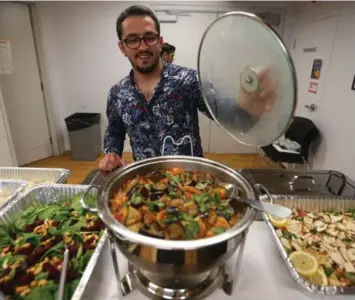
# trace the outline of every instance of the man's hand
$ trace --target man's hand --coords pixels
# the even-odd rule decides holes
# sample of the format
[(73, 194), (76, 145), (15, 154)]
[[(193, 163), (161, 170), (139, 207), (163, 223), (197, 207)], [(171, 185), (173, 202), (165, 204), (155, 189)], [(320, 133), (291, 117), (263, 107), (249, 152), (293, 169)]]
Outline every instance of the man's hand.
[(124, 160), (119, 156), (115, 153), (107, 153), (100, 162), (99, 165), (100, 170), (103, 171), (111, 171), (117, 168), (119, 168), (125, 165), (126, 164)]
[(276, 99), (275, 92), (277, 88), (277, 83), (271, 79), (269, 74), (270, 70), (268, 67), (258, 72), (259, 82), (259, 88), (256, 92), (250, 93), (246, 91), (242, 88), (239, 89), (239, 93), (237, 97), (237, 101), (240, 107), (250, 114), (253, 117), (260, 117), (263, 113), (271, 111), (274, 103)]

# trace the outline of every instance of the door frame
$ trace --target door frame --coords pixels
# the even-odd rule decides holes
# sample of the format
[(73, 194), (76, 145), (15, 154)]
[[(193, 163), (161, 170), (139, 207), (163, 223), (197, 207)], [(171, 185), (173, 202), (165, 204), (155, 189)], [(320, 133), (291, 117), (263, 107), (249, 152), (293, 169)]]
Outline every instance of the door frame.
[[(291, 40), (293, 45), (291, 49), (290, 50), (291, 56), (292, 58), (295, 54), (297, 46), (297, 30), (298, 32), (300, 26), (306, 26), (310, 24), (330, 19), (334, 18), (336, 25), (334, 38), (332, 42), (329, 58), (329, 63), (327, 69), (331, 68), (330, 67), (334, 50), (335, 42), (338, 30), (339, 22), (339, 14), (332, 13), (325, 16), (320, 16), (313, 19), (308, 19), (304, 21), (298, 22), (294, 24), (292, 34), (292, 38)], [(324, 94), (321, 95), (323, 96), (319, 99), (319, 103), (317, 103), (318, 107), (315, 113), (313, 120), (317, 120), (321, 106), (324, 96)], [(322, 85), (324, 90), (327, 85), (328, 81), (328, 76), (329, 72), (326, 72), (324, 78), (324, 82)]]
[(52, 150), (53, 155), (59, 155), (64, 153), (64, 141), (61, 145), (59, 142), (57, 131), (58, 133), (58, 127), (56, 123), (56, 116), (53, 109), (50, 85), (50, 79), (49, 81), (47, 66), (45, 57), (46, 57), (43, 44), (42, 42), (43, 38), (42, 29), (42, 20), (36, 3), (26, 3), (29, 9), (29, 15), (31, 24), (36, 55), (39, 72), (42, 88), (42, 93), (44, 101), (44, 104), (51, 142)]
[(18, 162), (16, 153), (11, 133), (6, 110), (1, 87), (0, 85), (0, 113), (2, 116), (3, 121), (5, 129), (7, 142), (9, 147), (10, 153), (12, 159), (13, 165), (17, 167), (18, 166)]

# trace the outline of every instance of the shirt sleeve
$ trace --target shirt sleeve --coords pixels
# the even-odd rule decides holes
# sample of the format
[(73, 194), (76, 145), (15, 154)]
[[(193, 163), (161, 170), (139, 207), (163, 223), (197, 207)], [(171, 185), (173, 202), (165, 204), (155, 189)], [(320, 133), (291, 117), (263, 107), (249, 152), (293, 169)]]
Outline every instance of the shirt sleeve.
[[(246, 111), (237, 105), (232, 108), (228, 104), (232, 100), (225, 98), (225, 99), (216, 97), (215, 93), (209, 92), (206, 95), (208, 103), (216, 103), (216, 101), (219, 101), (218, 106), (214, 107), (210, 107), (214, 115), (220, 120), (225, 123), (231, 123), (231, 119), (233, 124), (241, 133), (246, 133), (258, 122), (259, 118), (253, 117)], [(202, 93), (198, 76), (197, 72), (195, 70), (195, 79), (194, 86), (198, 110), (212, 120), (214, 120), (204, 100)], [(206, 89), (206, 91), (212, 91), (213, 89), (213, 84), (210, 82), (206, 83), (201, 83)], [(224, 101), (227, 105), (222, 105)]]
[(126, 134), (126, 130), (125, 125), (122, 120), (118, 113), (117, 108), (117, 102), (118, 100), (116, 95), (114, 94), (112, 89), (111, 89), (108, 96), (106, 112), (108, 123), (104, 138), (104, 154), (111, 153), (115, 153), (120, 156), (122, 156)]

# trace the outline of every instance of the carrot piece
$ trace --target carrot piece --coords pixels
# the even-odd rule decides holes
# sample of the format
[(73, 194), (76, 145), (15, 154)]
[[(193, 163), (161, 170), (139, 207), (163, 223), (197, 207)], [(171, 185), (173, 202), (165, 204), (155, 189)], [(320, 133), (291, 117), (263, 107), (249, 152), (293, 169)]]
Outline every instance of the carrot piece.
[(230, 228), (230, 226), (228, 222), (225, 218), (221, 217), (218, 217), (216, 223), (215, 221), (214, 227), (221, 227), (225, 228), (225, 230), (231, 229)]
[(182, 169), (178, 168), (173, 168), (171, 172), (172, 172), (173, 175), (183, 174), (184, 172)]
[(115, 215), (116, 220), (123, 224), (125, 224), (126, 219), (128, 214), (128, 208), (126, 207), (122, 207)]
[(201, 194), (201, 191), (194, 187), (190, 186), (183, 186), (182, 189), (185, 192), (192, 194)]
[(187, 192), (184, 192), (185, 199), (187, 200), (191, 200), (192, 196), (192, 194)]

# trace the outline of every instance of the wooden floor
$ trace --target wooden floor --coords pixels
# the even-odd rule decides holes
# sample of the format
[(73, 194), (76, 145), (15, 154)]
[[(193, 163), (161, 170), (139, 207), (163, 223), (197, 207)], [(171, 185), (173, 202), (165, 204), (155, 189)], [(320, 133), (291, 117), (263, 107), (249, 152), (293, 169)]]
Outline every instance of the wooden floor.
[[(72, 160), (70, 152), (60, 156), (55, 156), (27, 165), (30, 167), (60, 168), (70, 169), (72, 172), (71, 176), (68, 179), (68, 183), (77, 184), (81, 183), (86, 176), (94, 169), (98, 168), (99, 161), (103, 156), (103, 154), (100, 155), (96, 161), (76, 161)], [(268, 167), (267, 163), (264, 159), (260, 159), (260, 155), (256, 154), (211, 154), (205, 154), (206, 158), (222, 163), (226, 165), (235, 169), (241, 169), (254, 168), (254, 163), (257, 158), (258, 160), (258, 168), (266, 168)], [(128, 162), (132, 162), (132, 153), (124, 153), (123, 158)]]

